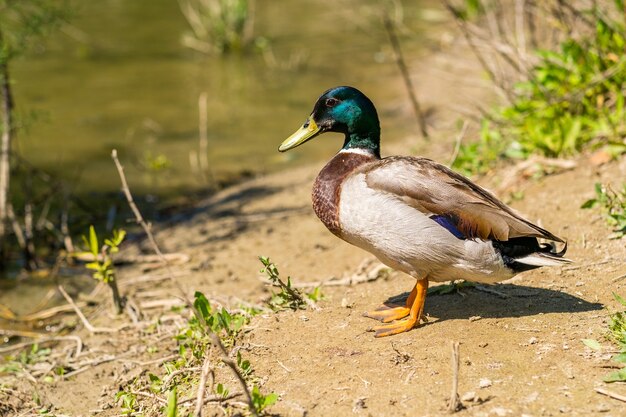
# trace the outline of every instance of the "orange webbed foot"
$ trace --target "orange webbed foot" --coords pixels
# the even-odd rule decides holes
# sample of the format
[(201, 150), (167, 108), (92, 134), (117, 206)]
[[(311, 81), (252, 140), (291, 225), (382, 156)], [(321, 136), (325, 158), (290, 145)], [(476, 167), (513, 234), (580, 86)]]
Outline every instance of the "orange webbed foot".
[(410, 330), (418, 324), (419, 324), (419, 320), (408, 317), (408, 318), (401, 320), (388, 324), (372, 327), (371, 330), (375, 332), (375, 338), (384, 337), (393, 335), (405, 332)]
[(382, 306), (375, 310), (366, 312), (363, 315), (367, 317), (387, 323), (404, 318), (410, 314), (410, 309), (406, 307), (402, 306), (393, 307), (387, 306)]
[[(428, 279), (426, 278), (417, 282), (406, 302), (406, 307), (384, 307), (364, 314), (368, 317), (378, 319), (388, 324), (373, 327), (371, 330), (375, 332), (375, 338), (389, 336), (405, 332), (418, 325), (423, 312), (428, 286)], [(391, 323), (394, 319), (399, 321)]]

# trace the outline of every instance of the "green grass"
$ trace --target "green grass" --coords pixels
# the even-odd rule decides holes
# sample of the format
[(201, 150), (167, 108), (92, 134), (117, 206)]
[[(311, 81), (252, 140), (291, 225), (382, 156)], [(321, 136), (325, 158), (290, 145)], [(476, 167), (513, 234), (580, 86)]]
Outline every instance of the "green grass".
[[(603, 379), (604, 382), (626, 382), (626, 310), (613, 313), (609, 317), (609, 322), (607, 338), (618, 346), (619, 352), (611, 358), (620, 365), (620, 369), (609, 373)], [(601, 343), (594, 339), (582, 339), (583, 344), (593, 350), (600, 352), (604, 350)], [(613, 293), (614, 298), (626, 309), (626, 299), (615, 293)]]
[(201, 368), (207, 356), (213, 356), (214, 387), (210, 394), (224, 397), (221, 407), (230, 415), (237, 415), (237, 409), (229, 404), (227, 400), (230, 390), (221, 379), (225, 368), (221, 362), (219, 353), (215, 350), (210, 334), (212, 333), (218, 336), (222, 344), (232, 352), (236, 351), (233, 355), (239, 372), (249, 386), (254, 409), (259, 416), (265, 415), (268, 408), (278, 400), (278, 395), (274, 393), (262, 393), (259, 387), (261, 379), (256, 376), (251, 362), (243, 357), (242, 350), (238, 347), (244, 328), (260, 310), (243, 307), (231, 311), (223, 307), (217, 308), (211, 304), (207, 297), (202, 292), (196, 292), (194, 298), (194, 307), (197, 313), (191, 315), (175, 337), (178, 347), (178, 354), (175, 358), (164, 363), (160, 371), (141, 376), (117, 393), (116, 399), (123, 415), (135, 415), (151, 412), (141, 398), (132, 393), (141, 389), (147, 389), (155, 395), (167, 397), (167, 403), (161, 410), (162, 414), (167, 416), (188, 415), (188, 408), (195, 403), (187, 401), (185, 406), (179, 404), (181, 398), (190, 398), (196, 395), (198, 380), (197, 368)]
[(581, 207), (584, 209), (597, 208), (601, 209), (608, 225), (612, 228), (612, 233), (609, 238), (620, 239), (626, 236), (626, 183), (622, 183), (622, 190), (614, 191), (610, 185), (604, 185), (596, 182), (595, 187), (596, 197), (585, 202)]
[[(610, 337), (620, 348), (620, 352), (612, 358), (615, 361), (625, 367), (612, 372), (605, 376), (604, 381), (607, 382), (626, 382), (626, 311), (613, 313), (610, 317), (610, 321), (609, 325)], [(626, 300), (620, 296), (614, 293), (614, 297), (622, 306), (626, 308)]]
[(46, 360), (51, 353), (51, 348), (40, 348), (36, 342), (28, 349), (23, 350), (16, 354), (7, 356), (2, 364), (0, 364), (0, 374), (5, 373), (18, 375), (23, 372), (30, 365), (34, 365), (42, 361)]
[(626, 88), (626, 58), (624, 51), (626, 44), (626, 32), (624, 21), (612, 19), (607, 16), (614, 15), (623, 16), (623, 4), (617, 0), (610, 10), (602, 10), (597, 6), (579, 12), (595, 22), (595, 30), (577, 39), (569, 38), (563, 41), (556, 50), (539, 50), (535, 52), (537, 62), (529, 71), (525, 80), (517, 84), (513, 90), (511, 103), (496, 108), (482, 120), (478, 141), (461, 146), (454, 167), (467, 174), (482, 174), (489, 170), (500, 159), (524, 159), (534, 154), (550, 157), (568, 157), (587, 149), (603, 148), (614, 157), (626, 152), (626, 112), (623, 92)]

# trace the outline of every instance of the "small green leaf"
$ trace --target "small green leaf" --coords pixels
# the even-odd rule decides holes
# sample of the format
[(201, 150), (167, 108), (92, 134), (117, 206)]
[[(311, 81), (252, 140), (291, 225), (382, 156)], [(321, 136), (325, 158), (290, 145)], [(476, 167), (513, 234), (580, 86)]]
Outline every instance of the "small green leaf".
[(598, 203), (598, 200), (596, 199), (589, 199), (581, 205), (582, 210), (583, 209), (587, 209), (595, 207)]
[(597, 340), (591, 339), (581, 339), (582, 343), (586, 345), (588, 347), (594, 350), (598, 351), (602, 350), (602, 346), (601, 345)]
[(97, 235), (95, 231), (94, 225), (90, 225), (89, 232), (89, 248), (94, 256), (97, 257), (99, 252), (99, 245)]
[(216, 389), (216, 393), (219, 395), (223, 397), (227, 397), (229, 393), (229, 391), (223, 384), (219, 383), (218, 382)]
[(85, 265), (86, 268), (93, 270), (100, 270), (100, 263), (98, 262), (90, 262)]
[(194, 295), (195, 299), (194, 302), (194, 306), (201, 314), (207, 324), (211, 316), (212, 310), (210, 303), (204, 294), (198, 291), (196, 291)]
[(626, 306), (626, 299), (625, 299), (619, 295), (613, 292), (614, 293), (612, 293), (614, 297), (618, 302), (624, 306)]
[(177, 415), (177, 390), (175, 385), (174, 388), (169, 392), (166, 412), (166, 416), (169, 417), (176, 417)]
[(626, 368), (624, 368), (619, 370), (612, 372), (606, 376), (603, 380), (608, 383), (613, 382), (621, 382), (626, 381)]
[(612, 358), (612, 360), (620, 363), (626, 363), (626, 352), (623, 352), (616, 355)]
[(114, 240), (116, 244), (116, 246), (118, 246), (122, 243), (126, 236), (127, 232), (124, 229), (114, 230)]

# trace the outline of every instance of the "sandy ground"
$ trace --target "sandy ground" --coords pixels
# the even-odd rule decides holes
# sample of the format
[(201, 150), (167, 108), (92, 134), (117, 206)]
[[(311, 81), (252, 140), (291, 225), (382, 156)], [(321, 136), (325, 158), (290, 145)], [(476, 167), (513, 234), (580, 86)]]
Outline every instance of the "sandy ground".
[[(517, 179), (512, 187), (523, 191), (524, 199), (511, 203), (514, 208), (568, 241), (568, 257), (576, 261), (571, 266), (530, 271), (486, 290), (467, 288), (458, 293), (427, 297), (428, 323), (406, 333), (376, 340), (367, 329), (376, 323), (361, 313), (411, 289), (414, 280), (396, 272), (368, 283), (322, 288), (325, 299), (319, 303), (320, 309), (255, 316), (240, 345), (265, 390), (280, 393), (280, 401), (269, 411), (281, 416), (444, 416), (452, 385), (451, 342), (460, 342), (459, 391), (465, 407), (458, 416), (625, 416), (626, 404), (594, 392), (611, 366), (608, 353), (590, 350), (580, 342), (584, 337), (597, 339), (608, 348), (613, 348), (606, 339), (608, 315), (619, 307), (611, 292), (626, 295), (626, 247), (624, 240), (608, 240), (609, 230), (597, 211), (581, 210), (579, 205), (592, 196), (595, 181), (619, 183), (626, 177), (626, 159), (594, 168), (583, 155), (574, 169), (537, 180)], [(317, 220), (310, 206), (310, 187), (321, 163), (252, 180), (225, 190), (159, 226), (156, 237), (165, 251), (189, 254), (191, 261), (173, 268), (190, 295), (197, 290), (233, 306), (240, 300), (259, 304), (269, 291), (261, 276), (258, 255), (270, 256), (284, 276), (290, 275), (297, 284), (354, 275), (365, 261), (368, 270), (377, 267), (370, 255), (337, 239)], [(47, 384), (15, 383), (14, 401), (30, 401), (35, 392), (43, 404), (53, 405), (58, 414), (111, 416), (122, 414), (113, 395), (136, 377), (159, 371), (159, 358), (176, 352), (174, 340), (127, 329), (114, 335), (90, 335), (79, 327), (86, 352), (115, 355), (126, 359), (97, 363), (76, 376)], [(425, 63), (417, 85), (428, 99), (426, 105), (436, 110), (431, 122), (436, 133), (426, 155), (446, 163), (454, 144), (455, 124), (460, 115), (449, 108), (471, 107), (471, 95), (485, 99), (480, 82), (451, 84), (449, 80), (468, 78), (468, 63), (453, 65), (458, 56), (454, 47), (431, 56)], [(140, 284), (134, 279), (146, 275), (135, 266), (121, 269), (121, 287), (141, 302), (154, 294), (174, 293), (163, 279)], [(383, 154), (414, 153), (427, 148), (414, 137), (388, 148), (383, 142)], [(88, 311), (95, 325), (115, 325), (102, 308)], [(480, 183), (496, 190), (507, 171), (500, 171)], [(612, 384), (607, 389), (626, 395), (625, 384)], [(140, 350), (147, 344), (159, 348), (155, 357)], [(401, 117), (410, 124), (408, 106)], [(219, 410), (208, 408), (209, 415), (223, 415)], [(152, 276), (164, 275), (163, 269), (151, 272)], [(509, 189), (498, 193), (506, 200)]]

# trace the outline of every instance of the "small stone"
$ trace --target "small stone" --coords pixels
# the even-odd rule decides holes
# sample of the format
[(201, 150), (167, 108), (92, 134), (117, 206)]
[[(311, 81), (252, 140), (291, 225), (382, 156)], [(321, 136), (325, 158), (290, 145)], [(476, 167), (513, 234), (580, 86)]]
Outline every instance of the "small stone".
[(532, 337), (528, 340), (528, 344), (532, 345), (538, 343), (538, 338), (534, 337)]
[(539, 395), (539, 393), (535, 391), (536, 392), (533, 392), (525, 398), (524, 397), (524, 401), (527, 403), (531, 403), (534, 402), (538, 399)]
[(600, 412), (607, 412), (611, 410), (611, 409), (609, 405), (605, 403), (600, 403), (596, 408), (597, 411)]
[(301, 315), (300, 318), (301, 320), (305, 322), (310, 320), (309, 319), (306, 315), (305, 317), (305, 315)]
[(487, 342), (482, 342), (477, 345), (481, 348), (484, 348), (489, 345), (488, 344)]
[(476, 397), (476, 393), (473, 391), (468, 391), (461, 397), (461, 401), (469, 402), (474, 401), (474, 400)]
[(503, 408), (504, 407), (495, 407), (491, 409), (491, 413), (493, 413), (499, 417), (503, 417), (507, 415), (507, 414), (511, 412), (511, 410)]
[(486, 378), (482, 378), (479, 382), (479, 388), (486, 388), (491, 386), (492, 385), (492, 381), (490, 379)]
[(483, 317), (479, 316), (471, 316), (470, 318), (469, 316), (469, 321), (472, 322), (479, 320)]

